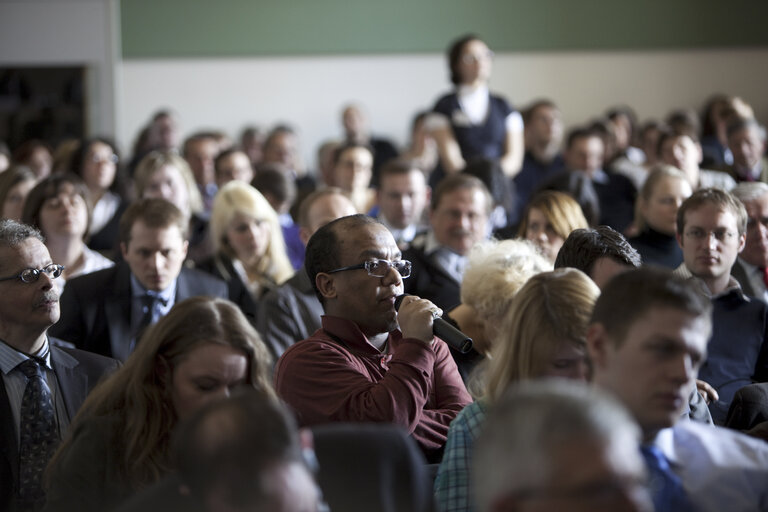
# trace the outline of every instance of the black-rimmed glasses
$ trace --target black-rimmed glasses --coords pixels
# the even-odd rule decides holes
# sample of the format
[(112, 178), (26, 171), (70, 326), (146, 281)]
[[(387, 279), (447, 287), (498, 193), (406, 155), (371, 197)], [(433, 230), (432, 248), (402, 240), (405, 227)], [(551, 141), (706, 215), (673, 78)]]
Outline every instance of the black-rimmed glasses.
[(62, 274), (65, 267), (61, 265), (53, 264), (49, 264), (41, 269), (31, 268), (22, 270), (19, 274), (7, 277), (0, 278), (0, 282), (3, 281), (14, 280), (18, 279), (25, 283), (33, 283), (37, 281), (42, 273), (46, 273), (53, 279), (58, 278)]
[(412, 267), (412, 263), (407, 260), (403, 260), (391, 261), (383, 259), (372, 259), (359, 264), (340, 268), (325, 272), (328, 273), (335, 273), (343, 271), (361, 269), (365, 269), (370, 276), (382, 278), (386, 276), (392, 267), (399, 273), (402, 278), (406, 278), (410, 276)]

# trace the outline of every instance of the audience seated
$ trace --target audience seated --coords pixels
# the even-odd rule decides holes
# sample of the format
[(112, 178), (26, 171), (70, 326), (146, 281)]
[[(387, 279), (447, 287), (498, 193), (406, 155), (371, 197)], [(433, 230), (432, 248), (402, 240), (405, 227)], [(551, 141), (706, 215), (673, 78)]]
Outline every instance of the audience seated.
[(33, 172), (37, 179), (41, 179), (51, 174), (53, 160), (51, 148), (48, 144), (40, 140), (32, 139), (21, 144), (13, 153), (12, 160), (15, 164), (27, 167)]
[(300, 156), (298, 136), (294, 129), (286, 125), (278, 125), (268, 134), (264, 143), (261, 165), (270, 164), (280, 165), (284, 172), (295, 181), (297, 190), (297, 201), (299, 202), (316, 188), (315, 179), (308, 173)]
[(588, 179), (598, 199), (600, 214), (599, 223), (607, 225), (623, 233), (631, 224), (634, 217), (634, 205), (637, 192), (631, 181), (623, 175), (612, 173), (608, 173), (603, 170), (603, 162), (605, 147), (603, 140), (597, 131), (577, 127), (568, 134), (564, 155), (567, 172), (580, 174)]
[(47, 329), (59, 319), (59, 295), (54, 286), (56, 278), (61, 275), (62, 267), (53, 262), (39, 232), (31, 227), (8, 219), (0, 221), (0, 304), (0, 369), (2, 373), (0, 386), (0, 509), (21, 512), (40, 511), (45, 501), (43, 486), (43, 470), (89, 392), (103, 376), (117, 369), (117, 361), (79, 350), (64, 348), (59, 340), (47, 335)]
[(492, 200), (488, 191), (481, 181), (475, 177), (460, 173), (443, 180), (432, 195), (429, 216), (430, 227), (428, 231), (415, 238), (409, 248), (403, 253), (403, 257), (411, 261), (413, 266), (412, 278), (405, 282), (405, 292), (430, 300), (446, 312), (460, 303), (460, 288), (467, 255), (474, 244), (487, 238), (489, 233), (488, 220), (492, 204)]
[(654, 264), (674, 269), (682, 263), (683, 255), (675, 237), (676, 229), (677, 211), (682, 202), (692, 194), (692, 188), (685, 175), (672, 166), (659, 165), (651, 171), (640, 191), (637, 201), (635, 223), (639, 235), (628, 240), (641, 256), (643, 264)]
[(240, 310), (229, 301), (207, 297), (196, 297), (177, 303), (169, 314), (145, 332), (135, 352), (122, 368), (90, 395), (72, 424), (72, 433), (59, 448), (49, 467), (47, 511), (100, 511), (112, 509), (141, 489), (160, 481), (174, 469), (170, 451), (170, 436), (178, 422), (187, 419), (204, 405), (227, 396), (236, 388), (249, 387), (272, 396), (268, 370), (271, 361), (267, 350)]
[(149, 153), (156, 150), (165, 151), (177, 151), (179, 147), (180, 137), (180, 133), (179, 124), (176, 115), (170, 110), (166, 109), (162, 109), (154, 113), (148, 124), (141, 129), (136, 139), (133, 147), (132, 156), (128, 166), (129, 175), (133, 176), (136, 168), (141, 160)]
[(377, 187), (379, 183), (379, 172), (382, 166), (392, 159), (398, 157), (398, 152), (393, 143), (385, 138), (376, 137), (371, 134), (368, 118), (362, 107), (359, 105), (352, 104), (346, 106), (342, 112), (342, 122), (344, 130), (345, 142), (358, 144), (367, 146), (371, 149), (373, 157), (372, 174), (370, 182), (371, 186)]
[(652, 495), (656, 511), (750, 511), (766, 509), (768, 505), (768, 445), (735, 432), (681, 419), (698, 370), (707, 355), (707, 343), (711, 330), (711, 304), (694, 283), (674, 276), (667, 269), (644, 267), (617, 276), (605, 286), (595, 306), (587, 336), (587, 345), (592, 363), (594, 381), (598, 387), (613, 394), (626, 406), (641, 428), (643, 441), (642, 452), (649, 470)]
[(0, 206), (2, 209), (2, 219), (9, 219), (19, 222), (21, 219), (25, 200), (28, 194), (36, 184), (37, 179), (33, 172), (28, 168), (23, 166), (13, 166), (6, 171), (0, 174)]
[(463, 174), (476, 177), (483, 183), (491, 195), (492, 201), (492, 206), (489, 218), (489, 226), (492, 233), (505, 230), (508, 226), (508, 214), (513, 208), (513, 186), (511, 180), (503, 172), (498, 161), (481, 158), (476, 158), (470, 160), (462, 171)]
[(506, 240), (499, 242), (492, 239), (477, 243), (469, 253), (461, 287), (461, 304), (451, 310), (443, 318), (454, 322), (458, 328), (473, 340), (473, 348), (465, 355), (451, 348), (451, 353), (462, 377), (472, 393), (473, 372), (478, 364), (489, 359), (493, 342), (496, 338), (503, 318), (517, 292), (531, 276), (552, 269), (552, 264), (539, 254), (538, 250), (532, 243), (521, 240)]
[(413, 161), (415, 166), (419, 168), (424, 172), (428, 182), (431, 182), (430, 178), (438, 163), (438, 156), (437, 145), (431, 133), (427, 128), (427, 120), (430, 112), (426, 111), (421, 111), (415, 115), (411, 123), (410, 138), (410, 146), (400, 155), (400, 159), (408, 161)]
[(376, 201), (377, 219), (388, 228), (393, 235), (401, 250), (405, 250), (417, 234), (425, 229), (424, 217), (425, 209), (430, 199), (431, 191), (426, 183), (426, 178), (423, 171), (417, 167), (414, 161), (396, 159), (390, 161), (380, 169), (378, 187), (376, 191)]
[(209, 132), (198, 132), (186, 138), (183, 144), (182, 156), (189, 166), (202, 199), (205, 212), (209, 212), (217, 189), (215, 181), (215, 176), (214, 161), (219, 151), (219, 145), (214, 134)]
[(727, 145), (727, 133), (728, 111), (731, 107), (731, 98), (723, 94), (716, 94), (707, 99), (701, 113), (701, 131), (702, 163), (705, 167), (715, 168), (733, 164), (733, 155)]
[(564, 166), (561, 150), (561, 145), (563, 137), (563, 123), (561, 113), (557, 106), (550, 100), (542, 99), (532, 103), (523, 111), (525, 152), (521, 170), (514, 178), (515, 208), (509, 220), (511, 224), (517, 224), (520, 220), (524, 209), (529, 200), (540, 185), (563, 170)]
[(230, 148), (219, 153), (214, 160), (214, 178), (216, 190), (222, 188), (226, 183), (236, 180), (251, 184), (254, 176), (254, 171), (248, 156), (244, 151), (234, 148)]
[(308, 241), (305, 264), (308, 274), (323, 305), (322, 327), (309, 338), (288, 348), (276, 364), (274, 380), (278, 395), (297, 412), (300, 425), (315, 425), (337, 422), (375, 422), (392, 423), (403, 427), (412, 435), (431, 462), (439, 460), (450, 422), (462, 408), (471, 401), (445, 343), (433, 336), (433, 318), (443, 312), (430, 301), (407, 295), (396, 312), (395, 297), (403, 293), (403, 279), (410, 275), (411, 263), (403, 259), (392, 236), (383, 225), (366, 215), (354, 215), (336, 220), (320, 228)]
[(747, 222), (745, 244), (731, 270), (731, 274), (739, 283), (745, 295), (756, 298), (768, 303), (768, 274), (765, 269), (768, 265), (768, 184), (761, 182), (741, 182), (731, 193), (744, 204), (747, 214)]
[(203, 260), (212, 254), (212, 248), (208, 231), (208, 224), (202, 198), (191, 171), (185, 160), (172, 151), (155, 151), (150, 153), (139, 163), (134, 175), (135, 194), (138, 199), (151, 198), (162, 198), (172, 203), (188, 218), (189, 226), (189, 248), (188, 255), (189, 259), (195, 262)]
[(293, 275), (293, 269), (287, 255), (280, 225), (276, 213), (261, 193), (248, 184), (238, 181), (233, 181), (224, 186), (217, 194), (213, 204), (210, 228), (215, 253), (211, 259), (201, 262), (197, 267), (227, 282), (229, 289), (229, 297), (240, 306), (244, 313), (255, 325), (259, 300), (266, 292), (275, 288)]
[[(257, 327), (265, 342), (270, 349), (276, 361), (288, 347), (301, 340), (309, 338), (320, 327), (323, 308), (315, 293), (314, 288), (303, 265), (291, 278), (275, 289), (268, 291), (262, 298), (259, 305)], [(351, 202), (341, 190), (333, 187), (328, 187), (314, 192), (305, 199), (299, 211), (300, 236), (303, 246), (307, 243), (310, 237), (321, 227), (333, 220), (357, 213)]]
[[(661, 122), (654, 120), (649, 120), (642, 124), (639, 133), (639, 143), (644, 155), (644, 166), (648, 169), (652, 168), (659, 162), (658, 147), (658, 140), (661, 134), (665, 129)], [(636, 188), (640, 189), (643, 183), (635, 183)]]
[(500, 398), (489, 412), (485, 427), (478, 439), (472, 473), (476, 497), (474, 510), (482, 512), (499, 512), (515, 510), (534, 510), (544, 512), (612, 511), (619, 512), (650, 512), (653, 507), (646, 484), (645, 468), (637, 448), (640, 438), (639, 430), (624, 408), (608, 396), (576, 383), (552, 380), (541, 382), (528, 382), (511, 389)]
[(304, 448), (301, 444), (295, 421), (283, 406), (266, 393), (245, 389), (235, 391), (234, 397), (208, 403), (180, 425), (171, 441), (172, 458), (177, 470), (157, 484), (146, 489), (117, 509), (118, 512), (175, 511), (198, 512), (244, 512), (249, 511), (320, 512), (320, 492), (303, 457)]
[(659, 139), (659, 154), (661, 161), (680, 170), (686, 175), (694, 190), (705, 188), (716, 187), (725, 190), (731, 190), (736, 186), (736, 182), (726, 173), (712, 170), (702, 169), (698, 166), (702, 159), (701, 148), (695, 136), (687, 132), (678, 133), (673, 131), (662, 133)]
[(120, 160), (114, 143), (105, 138), (94, 138), (83, 141), (73, 156), (70, 164), (71, 170), (81, 178), (89, 190), (92, 210), (88, 233), (88, 244), (91, 249), (110, 255), (118, 254), (118, 226), (120, 217), (128, 205), (122, 171), (119, 167)]
[(608, 172), (621, 174), (630, 179), (637, 190), (639, 190), (647, 177), (647, 169), (644, 165), (645, 161), (645, 155), (643, 151), (635, 146), (636, 138), (636, 114), (630, 107), (626, 106), (613, 107), (606, 112), (607, 124), (612, 133), (615, 146), (615, 151), (611, 160), (606, 162), (605, 167)]
[(265, 165), (260, 168), (258, 175), (251, 181), (251, 185), (262, 194), (273, 209), (277, 213), (279, 222), (289, 259), (294, 269), (298, 270), (303, 265), (304, 253), (304, 246), (299, 236), (299, 226), (294, 221), (290, 211), (296, 200), (297, 193), (295, 183), (277, 166)]
[(143, 330), (167, 314), (174, 304), (197, 295), (227, 297), (227, 287), (223, 281), (202, 272), (182, 267), (187, 250), (187, 221), (181, 211), (172, 204), (162, 199), (145, 199), (133, 203), (120, 218), (120, 236), (123, 261), (112, 267), (72, 279), (67, 284), (61, 300), (61, 319), (51, 330), (52, 334), (73, 343), (80, 348), (125, 361), (133, 351)]
[(359, 213), (368, 213), (375, 203), (375, 193), (370, 187), (372, 173), (373, 155), (370, 147), (354, 142), (348, 142), (337, 148), (334, 154), (334, 160), (333, 183), (349, 197)]
[(261, 162), (263, 155), (263, 147), (265, 139), (265, 133), (261, 128), (253, 126), (247, 126), (241, 132), (239, 140), (239, 147), (248, 157), (252, 168), (256, 168)]
[(23, 222), (40, 230), (45, 238), (45, 243), (53, 260), (64, 267), (62, 274), (54, 283), (58, 293), (62, 292), (66, 280), (106, 268), (112, 267), (115, 263), (86, 246), (84, 240), (87, 236), (91, 218), (91, 213), (88, 190), (82, 180), (73, 174), (54, 174), (40, 181), (27, 197), (22, 217)]
[(766, 129), (753, 118), (734, 118), (727, 127), (727, 134), (728, 146), (733, 156), (733, 164), (722, 168), (727, 172), (738, 182), (745, 181), (755, 181), (768, 182), (768, 159), (765, 154), (766, 144)]
[(765, 382), (768, 377), (768, 306), (760, 300), (751, 300), (745, 296), (738, 282), (731, 275), (731, 270), (745, 244), (747, 217), (744, 205), (729, 193), (719, 189), (700, 189), (682, 204), (678, 212), (677, 238), (683, 251), (684, 262), (676, 272), (682, 276), (693, 276), (701, 291), (710, 297), (713, 306), (712, 319), (712, 336), (707, 346), (707, 358), (699, 372), (700, 378), (714, 387), (719, 395), (719, 400), (711, 401), (709, 407), (716, 424), (723, 424), (734, 393), (740, 388), (752, 382)]
[(560, 248), (573, 230), (588, 228), (588, 224), (578, 203), (567, 194), (560, 192), (547, 190), (536, 194), (528, 204), (521, 223), (518, 229), (518, 236), (534, 243), (539, 249), (542, 255), (553, 264)]
[(615, 275), (640, 266), (641, 262), (640, 254), (627, 242), (623, 235), (607, 226), (600, 226), (594, 229), (577, 229), (572, 231), (561, 247), (554, 262), (555, 268), (569, 267), (578, 269), (586, 274), (601, 288)]
[(493, 346), (486, 386), (482, 397), (462, 410), (451, 424), (444, 456), (435, 481), (435, 498), (440, 512), (473, 510), (472, 483), (470, 476), (474, 441), (482, 430), (486, 412), (504, 393), (510, 384), (526, 380), (556, 377), (585, 381), (589, 375), (585, 349), (585, 337), (589, 318), (599, 290), (587, 276), (575, 269), (562, 269), (551, 272), (545, 272), (532, 276), (515, 296), (504, 315)]

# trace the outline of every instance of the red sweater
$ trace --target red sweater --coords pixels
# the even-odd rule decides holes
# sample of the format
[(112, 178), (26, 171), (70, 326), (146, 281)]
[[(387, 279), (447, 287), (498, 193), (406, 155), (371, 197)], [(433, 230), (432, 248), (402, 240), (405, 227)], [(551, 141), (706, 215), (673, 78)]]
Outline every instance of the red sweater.
[(472, 400), (465, 387), (446, 344), (437, 338), (431, 347), (418, 340), (406, 338), (397, 330), (390, 332), (386, 354), (379, 352), (352, 321), (325, 315), (322, 319), (322, 327), (309, 338), (293, 345), (285, 352), (276, 365), (274, 380), (277, 394), (294, 409), (302, 426), (308, 426), (331, 422), (390, 422), (406, 428), (427, 454), (439, 451), (445, 443), (450, 422)]

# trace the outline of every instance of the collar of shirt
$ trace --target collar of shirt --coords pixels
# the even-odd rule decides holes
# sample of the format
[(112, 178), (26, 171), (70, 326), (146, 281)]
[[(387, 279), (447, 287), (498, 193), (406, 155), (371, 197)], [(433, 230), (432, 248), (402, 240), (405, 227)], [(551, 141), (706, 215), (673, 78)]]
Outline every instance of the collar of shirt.
[(473, 124), (482, 124), (485, 120), (488, 114), (490, 98), (490, 93), (487, 86), (473, 87), (464, 85), (457, 88), (457, 95), (459, 104), (466, 115)]
[(415, 236), (417, 232), (417, 225), (413, 224), (409, 225), (402, 229), (395, 228), (390, 225), (384, 217), (383, 215), (379, 214), (378, 219), (392, 234), (398, 244), (400, 241), (411, 242)]
[(675, 269), (673, 273), (678, 276), (695, 280), (695, 281), (705, 295), (713, 299), (724, 296), (730, 293), (738, 293), (744, 300), (749, 301), (750, 299), (743, 292), (739, 283), (733, 276), (729, 276), (729, 281), (725, 289), (720, 293), (713, 295), (710, 293), (709, 289), (703, 281), (692, 274), (689, 269), (685, 265), (685, 263), (681, 263), (680, 266)]
[(351, 352), (356, 354), (379, 357), (391, 354), (394, 348), (402, 339), (402, 335), (399, 330), (391, 331), (384, 352), (380, 352), (377, 348), (370, 343), (357, 324), (350, 320), (336, 316), (324, 315), (321, 318), (322, 329), (327, 337), (335, 341), (342, 343), (344, 347)]
[[(29, 355), (19, 351), (0, 339), (0, 369), (5, 375), (14, 369), (21, 363), (31, 358)], [(44, 361), (46, 368), (52, 371), (50, 356), (49, 342), (46, 335), (43, 346), (37, 353), (31, 355), (37, 359)]]
[(658, 447), (667, 459), (672, 467), (681, 467), (681, 462), (675, 449), (674, 438), (674, 432), (673, 428), (665, 428), (658, 432), (655, 438), (651, 443)]
[(609, 181), (609, 177), (606, 172), (602, 169), (597, 169), (594, 173), (592, 177), (592, 181), (593, 181), (600, 184), (607, 184)]
[[(175, 293), (176, 291), (177, 279), (174, 279), (169, 287), (163, 290), (154, 293), (161, 299), (165, 301), (165, 305), (160, 304), (160, 312), (164, 315), (169, 311), (174, 304)], [(135, 299), (142, 299), (150, 291), (143, 287), (143, 286), (133, 274), (131, 274), (131, 279), (132, 297)]]

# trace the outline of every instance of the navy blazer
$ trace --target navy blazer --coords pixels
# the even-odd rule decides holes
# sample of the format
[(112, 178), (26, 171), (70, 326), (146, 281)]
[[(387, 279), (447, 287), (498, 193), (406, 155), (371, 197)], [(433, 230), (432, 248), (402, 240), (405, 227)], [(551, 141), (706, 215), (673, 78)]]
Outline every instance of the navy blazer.
[[(121, 262), (114, 267), (77, 277), (67, 282), (65, 289), (61, 297), (61, 319), (48, 330), (52, 335), (73, 343), (78, 348), (124, 361), (130, 354), (132, 296), (130, 279), (131, 271), (127, 263)], [(175, 303), (200, 295), (227, 298), (228, 292), (226, 283), (215, 277), (202, 272), (183, 267), (177, 279)]]
[[(57, 378), (67, 416), (71, 422), (90, 391), (103, 377), (115, 371), (120, 363), (115, 360), (80, 350), (57, 347), (51, 343), (50, 349), (52, 366)], [(0, 511), (14, 511), (14, 492), (18, 485), (18, 448), (16, 440), (17, 426), (13, 424), (13, 418), (3, 379), (0, 377)]]

